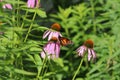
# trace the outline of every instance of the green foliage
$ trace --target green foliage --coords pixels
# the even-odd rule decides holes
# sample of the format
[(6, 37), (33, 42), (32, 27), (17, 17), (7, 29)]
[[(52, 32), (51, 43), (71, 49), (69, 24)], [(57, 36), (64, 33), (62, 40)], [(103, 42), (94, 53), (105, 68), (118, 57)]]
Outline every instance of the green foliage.
[[(70, 5), (68, 8), (68, 4), (73, 2), (73, 0), (66, 5), (65, 6), (66, 1), (59, 1), (61, 5), (65, 8), (63, 8), (59, 5), (57, 5), (59, 11), (57, 13), (53, 14), (46, 14), (46, 12), (41, 7), (37, 8), (29, 8), (26, 6), (26, 2), (25, 2), (21, 0), (6, 0), (2, 2), (0, 2), (0, 32), (4, 32), (0, 34), (0, 80), (71, 80), (73, 77), (79, 65), (82, 58), (78, 56), (75, 50), (84, 43), (84, 41), (88, 39), (92, 39), (94, 42), (94, 49), (97, 55), (97, 57), (96, 62), (93, 63), (92, 61), (88, 62), (87, 57), (83, 58), (83, 63), (80, 68), (79, 72), (78, 72), (76, 77), (75, 80), (119, 80), (120, 78), (120, 59), (119, 61), (120, 53), (120, 40), (119, 42), (120, 34), (120, 8), (119, 10), (120, 5), (120, 1), (118, 0), (88, 0), (76, 5)], [(43, 59), (40, 56), (40, 52), (43, 51), (42, 47), (44, 46), (47, 41), (42, 39), (43, 32), (49, 28), (46, 27), (42, 25), (48, 23), (41, 23), (47, 21), (45, 20), (53, 22), (57, 22), (61, 25), (62, 29), (61, 32), (63, 36), (68, 38), (73, 41), (74, 44), (72, 45), (61, 47), (61, 49), (60, 58), (52, 60), (47, 58)], [(6, 9), (2, 9), (2, 5), (6, 3), (8, 3), (12, 4), (13, 9), (12, 10)], [(47, 15), (49, 16), (51, 17), (47, 17)], [(64, 7), (66, 6), (67, 8)], [(49, 26), (51, 25), (46, 25)]]
[[(82, 45), (83, 42), (88, 39), (92, 39), (94, 42), (94, 48), (96, 52), (97, 56), (97, 60), (96, 63), (92, 64), (94, 63), (85, 64), (88, 62), (84, 61), (85, 63), (81, 68), (80, 72), (77, 77), (76, 80), (84, 80), (82, 79), (89, 80), (100, 80), (104, 79), (111, 80), (119, 80), (118, 74), (119, 75), (118, 71), (120, 66), (118, 56), (119, 58), (119, 49), (120, 45), (119, 38), (119, 24), (119, 13), (120, 13), (118, 8), (120, 5), (119, 0), (113, 0), (115, 1), (108, 0), (104, 2), (105, 1), (99, 0), (101, 1), (96, 1), (90, 0), (90, 2), (85, 2), (78, 5), (67, 7), (69, 8), (63, 9), (60, 6), (59, 8), (59, 12), (56, 14), (51, 14), (52, 19), (51, 20), (55, 22), (57, 22), (61, 24), (64, 32), (63, 31), (64, 36), (66, 36), (71, 39), (74, 43), (74, 46), (66, 48), (63, 47), (63, 56), (69, 61), (67, 64), (67, 65), (71, 64), (72, 65), (69, 70), (68, 73), (73, 73), (76, 68), (79, 64), (79, 63), (77, 60), (76, 55), (72, 56), (69, 55), (75, 54), (73, 52), (78, 46)], [(69, 75), (67, 76), (73, 76), (73, 74)]]

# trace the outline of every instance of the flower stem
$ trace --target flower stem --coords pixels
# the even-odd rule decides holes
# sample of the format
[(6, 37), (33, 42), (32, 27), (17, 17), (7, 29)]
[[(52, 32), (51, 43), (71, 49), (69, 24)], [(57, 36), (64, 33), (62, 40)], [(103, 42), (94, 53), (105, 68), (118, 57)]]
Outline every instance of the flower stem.
[(93, 30), (95, 34), (96, 32), (96, 27), (95, 16), (95, 12), (94, 1), (92, 0), (90, 0), (91, 9), (92, 13), (91, 14), (93, 22)]
[(77, 74), (79, 71), (83, 62), (83, 57), (82, 60), (81, 60), (79, 65), (72, 79), (73, 80), (75, 80), (75, 78), (77, 75)]
[(17, 12), (17, 27), (19, 27), (19, 23), (20, 19), (19, 14), (19, 0), (17, 0), (18, 4), (17, 2), (17, 9), (18, 7)]
[(25, 43), (31, 30), (33, 25), (33, 22), (36, 16), (36, 10), (33, 16), (32, 21), (27, 33), (25, 38), (24, 41)]
[(27, 16), (28, 12), (28, 10), (27, 10), (24, 17), (23, 16), (23, 21), (21, 27), (22, 29), (24, 25), (24, 21)]
[[(43, 59), (43, 64), (39, 75), (42, 76), (44, 75), (45, 68), (48, 60), (47, 56), (45, 56), (44, 61)], [(42, 49), (45, 54), (46, 55), (46, 51), (43, 49)]]

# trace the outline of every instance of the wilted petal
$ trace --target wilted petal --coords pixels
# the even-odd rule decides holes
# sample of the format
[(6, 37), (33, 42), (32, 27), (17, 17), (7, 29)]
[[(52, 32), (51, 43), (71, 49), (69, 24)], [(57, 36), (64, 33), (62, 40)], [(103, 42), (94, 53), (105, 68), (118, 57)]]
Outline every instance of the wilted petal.
[(83, 49), (81, 47), (78, 51), (79, 54), (77, 55), (82, 56), (83, 53)]
[(83, 46), (81, 46), (75, 51), (77, 51), (79, 56), (83, 57), (84, 54), (86, 50), (86, 48), (83, 44)]

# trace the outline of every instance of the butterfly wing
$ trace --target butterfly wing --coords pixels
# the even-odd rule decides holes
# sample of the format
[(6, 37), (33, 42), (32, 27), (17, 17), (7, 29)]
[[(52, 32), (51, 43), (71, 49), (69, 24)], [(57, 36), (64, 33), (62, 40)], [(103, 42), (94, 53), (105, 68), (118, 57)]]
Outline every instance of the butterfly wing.
[(67, 38), (64, 37), (60, 37), (59, 39), (60, 43), (62, 46), (66, 46), (70, 44), (73, 44), (73, 42)]

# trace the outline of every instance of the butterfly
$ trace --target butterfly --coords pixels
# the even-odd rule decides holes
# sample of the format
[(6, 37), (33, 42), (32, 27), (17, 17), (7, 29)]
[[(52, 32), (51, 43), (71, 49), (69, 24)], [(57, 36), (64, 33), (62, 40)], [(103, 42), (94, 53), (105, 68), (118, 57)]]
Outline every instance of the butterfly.
[(60, 37), (59, 35), (59, 40), (61, 45), (64, 46), (66, 46), (70, 44), (73, 44), (73, 42), (67, 38), (63, 37)]

